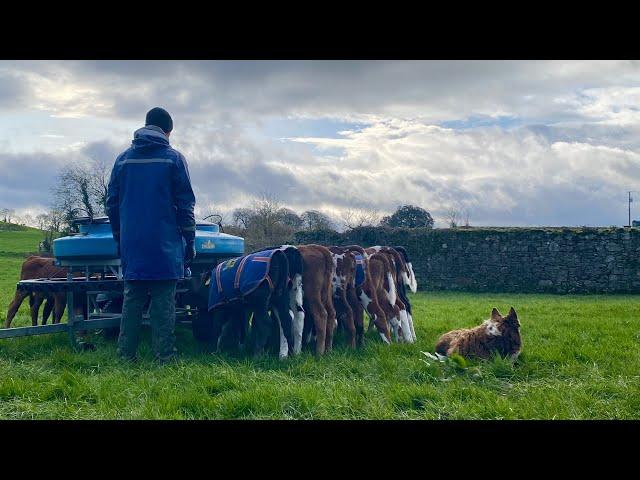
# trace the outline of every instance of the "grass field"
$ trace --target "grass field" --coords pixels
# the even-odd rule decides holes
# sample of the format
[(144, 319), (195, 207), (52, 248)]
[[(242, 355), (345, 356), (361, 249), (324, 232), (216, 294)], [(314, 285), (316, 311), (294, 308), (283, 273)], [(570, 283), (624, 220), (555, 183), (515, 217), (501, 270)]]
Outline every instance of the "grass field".
[[(177, 418), (195, 419), (240, 418), (316, 419), (602, 419), (640, 418), (640, 296), (575, 296), (443, 293), (428, 292), (412, 295), (418, 344), (383, 346), (375, 334), (367, 337), (367, 345), (359, 352), (347, 351), (339, 338), (333, 354), (317, 360), (309, 353), (281, 362), (274, 358), (254, 359), (200, 353), (187, 328), (179, 328), (177, 333), (181, 359), (176, 365), (158, 366), (151, 361), (148, 331), (142, 342), (142, 360), (136, 365), (123, 365), (117, 360), (114, 343), (96, 335), (97, 351), (77, 353), (71, 349), (64, 334), (0, 341), (0, 418), (135, 419)], [(523, 354), (515, 364), (499, 359), (483, 362), (471, 362), (464, 368), (432, 362), (428, 366), (421, 351), (432, 351), (438, 335), (453, 328), (476, 325), (487, 317), (493, 305), (505, 313), (512, 304), (517, 309), (522, 324)], [(7, 306), (13, 294), (24, 252), (35, 250), (42, 235), (37, 231), (0, 232), (0, 321), (4, 323)], [(14, 325), (26, 325), (30, 323), (25, 302)]]

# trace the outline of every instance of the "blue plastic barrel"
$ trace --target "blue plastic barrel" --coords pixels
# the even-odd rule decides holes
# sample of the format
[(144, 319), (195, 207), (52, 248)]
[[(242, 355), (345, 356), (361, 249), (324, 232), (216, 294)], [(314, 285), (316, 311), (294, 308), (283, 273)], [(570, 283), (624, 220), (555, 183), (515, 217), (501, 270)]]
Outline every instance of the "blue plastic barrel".
[[(53, 255), (59, 260), (117, 259), (116, 245), (112, 235), (111, 227), (106, 217), (78, 222), (79, 233), (54, 240), (53, 245)], [(199, 222), (196, 226), (196, 235), (195, 244), (197, 255), (195, 259), (199, 262), (208, 258), (239, 256), (244, 254), (244, 238), (238, 237), (220, 232), (217, 224), (206, 222)]]

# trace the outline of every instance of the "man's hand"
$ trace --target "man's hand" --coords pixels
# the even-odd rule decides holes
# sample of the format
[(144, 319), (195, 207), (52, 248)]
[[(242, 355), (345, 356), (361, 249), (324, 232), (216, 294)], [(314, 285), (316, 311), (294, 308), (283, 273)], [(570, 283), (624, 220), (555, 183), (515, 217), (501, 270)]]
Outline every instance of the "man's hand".
[(190, 267), (193, 261), (196, 256), (196, 251), (194, 241), (191, 241), (186, 243), (185, 250), (184, 263), (184, 267), (186, 268)]

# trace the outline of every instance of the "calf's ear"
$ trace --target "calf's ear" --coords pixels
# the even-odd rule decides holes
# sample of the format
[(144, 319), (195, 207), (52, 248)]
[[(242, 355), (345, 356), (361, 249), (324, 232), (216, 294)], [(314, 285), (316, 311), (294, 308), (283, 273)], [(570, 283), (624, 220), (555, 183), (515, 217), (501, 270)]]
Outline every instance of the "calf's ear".
[(498, 310), (494, 307), (492, 310), (491, 315), (491, 319), (495, 321), (498, 321), (502, 319), (502, 317)]

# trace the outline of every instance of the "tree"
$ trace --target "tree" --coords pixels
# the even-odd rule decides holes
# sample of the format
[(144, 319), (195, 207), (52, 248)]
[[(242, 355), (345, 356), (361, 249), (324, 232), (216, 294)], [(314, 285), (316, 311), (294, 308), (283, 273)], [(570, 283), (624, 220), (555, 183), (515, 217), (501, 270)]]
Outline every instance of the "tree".
[(91, 161), (89, 173), (89, 182), (88, 186), (89, 192), (98, 208), (100, 214), (106, 214), (106, 203), (111, 170), (107, 165), (104, 160), (100, 159), (100, 160), (95, 159)]
[(38, 227), (45, 232), (45, 238), (49, 243), (51, 245), (55, 233), (59, 233), (65, 220), (65, 217), (63, 211), (52, 209), (46, 214), (41, 214), (36, 217), (38, 223)]
[(27, 213), (22, 216), (21, 221), (22, 224), (28, 226), (33, 226), (35, 225), (35, 221), (33, 217), (29, 214)]
[(62, 225), (64, 221), (64, 212), (56, 209), (51, 209), (47, 215), (47, 222), (46, 227), (49, 231), (59, 233), (61, 230)]
[(424, 227), (433, 229), (434, 221), (430, 213), (424, 209), (420, 207), (412, 205), (400, 205), (392, 215), (383, 217), (381, 224), (385, 226), (396, 228), (420, 228)]
[(263, 235), (268, 237), (274, 230), (276, 225), (280, 222), (281, 218), (280, 212), (281, 208), (280, 202), (274, 195), (262, 194), (261, 198), (253, 201), (251, 206), (252, 214), (250, 222), (253, 224), (252, 226), (260, 231)]
[(36, 222), (38, 229), (43, 230), (47, 229), (48, 220), (49, 222), (48, 216), (47, 214), (41, 213), (36, 216)]
[(348, 229), (352, 229), (367, 226), (374, 226), (379, 223), (380, 216), (376, 209), (372, 208), (361, 210), (356, 210), (349, 208), (342, 214), (342, 219), (344, 226)]
[(294, 232), (302, 226), (302, 219), (292, 210), (282, 206), (280, 202), (275, 196), (264, 193), (259, 199), (253, 201), (250, 207), (237, 208), (232, 214), (234, 225), (230, 232), (243, 236), (248, 250), (252, 251), (262, 247), (287, 243), (292, 240)]
[(329, 217), (323, 213), (319, 211), (315, 210), (309, 210), (304, 212), (301, 216), (303, 226), (305, 230), (333, 230), (333, 223)]
[(284, 207), (279, 210), (280, 220), (284, 225), (293, 228), (291, 229), (297, 230), (301, 228), (303, 224), (302, 218), (294, 211), (288, 208)]
[(56, 184), (53, 190), (53, 208), (63, 212), (65, 223), (70, 224), (76, 218), (82, 216), (93, 218), (106, 214), (106, 200), (110, 171), (103, 161), (92, 160), (88, 163), (73, 163), (64, 167), (59, 171)]
[(458, 209), (452, 207), (447, 211), (446, 216), (448, 224), (450, 228), (457, 228), (458, 224), (458, 218), (460, 217), (460, 213)]
[(0, 214), (2, 217), (4, 222), (7, 223), (11, 223), (11, 218), (15, 215), (15, 211), (14, 209), (6, 208), (2, 208), (4, 209), (0, 210)]
[(233, 211), (232, 216), (233, 221), (235, 226), (244, 228), (245, 229), (249, 228), (250, 223), (253, 212), (251, 208), (238, 208)]

